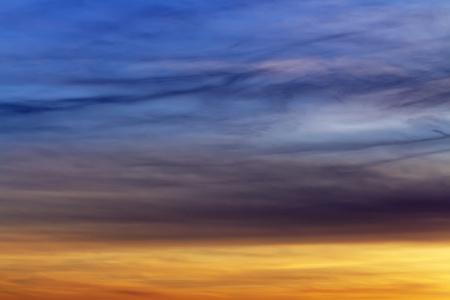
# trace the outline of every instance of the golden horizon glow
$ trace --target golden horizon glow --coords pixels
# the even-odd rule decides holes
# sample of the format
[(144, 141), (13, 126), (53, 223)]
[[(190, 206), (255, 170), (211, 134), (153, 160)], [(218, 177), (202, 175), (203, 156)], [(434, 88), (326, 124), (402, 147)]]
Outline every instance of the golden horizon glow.
[(319, 300), (334, 299), (381, 299), (438, 300), (449, 299), (450, 293), (450, 244), (416, 244), (375, 243), (367, 244), (278, 245), (274, 246), (242, 246), (165, 247), (108, 251), (85, 251), (35, 252), (31, 250), (18, 254), (1, 254), (0, 289), (1, 300), (28, 299), (67, 300), (74, 299), (177, 299), (181, 300), (200, 299), (252, 299), (256, 300), (291, 299)]

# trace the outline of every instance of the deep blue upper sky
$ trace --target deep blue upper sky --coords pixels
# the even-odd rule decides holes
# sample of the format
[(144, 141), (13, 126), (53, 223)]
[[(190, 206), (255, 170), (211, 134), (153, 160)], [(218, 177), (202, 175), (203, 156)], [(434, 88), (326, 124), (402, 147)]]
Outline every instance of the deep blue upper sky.
[[(401, 224), (395, 231), (402, 231), (406, 224), (427, 224), (432, 231), (435, 220), (450, 215), (448, 176), (450, 124), (449, 104), (450, 88), (450, 4), (446, 1), (296, 1), (292, 0), (264, 1), (221, 0), (213, 1), (67, 0), (63, 1), (17, 0), (3, 2), (0, 11), (0, 188), (5, 196), (1, 205), (9, 217), (2, 221), (8, 226), (32, 226), (47, 229), (55, 224), (95, 224), (112, 225), (91, 234), (97, 238), (115, 238), (110, 227), (140, 223), (135, 239), (177, 239), (181, 234), (197, 238), (210, 238), (201, 224), (216, 226), (218, 238), (234, 239), (238, 236), (259, 236), (269, 227), (288, 236), (309, 236), (316, 231), (324, 239), (339, 235), (366, 235), (383, 233), (391, 224)], [(181, 221), (187, 232), (149, 236), (144, 229), (162, 223), (177, 229)], [(231, 225), (222, 228), (223, 220)]]

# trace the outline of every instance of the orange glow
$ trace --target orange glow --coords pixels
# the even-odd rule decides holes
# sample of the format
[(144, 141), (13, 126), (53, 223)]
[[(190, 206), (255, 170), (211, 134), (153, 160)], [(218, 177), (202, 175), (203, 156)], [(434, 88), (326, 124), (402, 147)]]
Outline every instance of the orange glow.
[(60, 252), (25, 252), (18, 254), (1, 254), (0, 259), (0, 294), (2, 300), (29, 299), (65, 300), (80, 299), (169, 299), (180, 300), (203, 299), (252, 299), (256, 300), (289, 299), (323, 300), (328, 299), (403, 299), (415, 300), (450, 299), (450, 245), (428, 244), (351, 244), (339, 245), (332, 245), (217, 247), (171, 247), (135, 250)]

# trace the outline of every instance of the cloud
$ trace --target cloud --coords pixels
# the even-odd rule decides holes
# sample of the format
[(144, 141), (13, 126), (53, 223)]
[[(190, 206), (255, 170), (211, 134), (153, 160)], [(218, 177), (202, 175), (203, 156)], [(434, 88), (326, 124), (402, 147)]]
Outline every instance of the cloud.
[(94, 157), (73, 156), (69, 161), (65, 153), (65, 164), (55, 164), (51, 156), (46, 160), (51, 164), (45, 167), (43, 158), (39, 163), (14, 167), (15, 172), (1, 178), (10, 187), (5, 190), (2, 206), (8, 213), (1, 221), (1, 227), (14, 228), (17, 237), (31, 235), (63, 244), (76, 241), (82, 244), (113, 245), (119, 243), (126, 245), (145, 244), (223, 243), (238, 244), (243, 242), (268, 244), (280, 242), (296, 243), (350, 241), (399, 241), (444, 240), (449, 227), (450, 207), (447, 196), (450, 191), (441, 174), (436, 170), (431, 173), (432, 168), (417, 170), (415, 176), (409, 177), (399, 171), (393, 173), (391, 169), (409, 167), (410, 163), (395, 166), (375, 167), (351, 165), (283, 161), (265, 159), (220, 161), (206, 158), (174, 160), (174, 156), (149, 158), (128, 156), (96, 161)]
[(137, 242), (141, 243), (226, 242), (328, 242), (339, 240), (400, 240), (443, 239), (448, 228), (448, 186), (444, 182), (448, 172), (444, 167), (448, 162), (448, 115), (447, 18), (446, 3), (433, 4), (379, 1), (361, 5), (352, 1), (303, 2), (293, 1), (196, 1), (152, 1), (110, 1), (21, 1), (6, 5), (7, 16), (0, 21), (5, 47), (0, 50), (4, 62), (0, 75), (4, 80), (0, 90), (5, 98), (0, 105), (0, 157), (2, 226), (28, 238), (34, 236), (65, 242), (71, 239), (91, 243)]

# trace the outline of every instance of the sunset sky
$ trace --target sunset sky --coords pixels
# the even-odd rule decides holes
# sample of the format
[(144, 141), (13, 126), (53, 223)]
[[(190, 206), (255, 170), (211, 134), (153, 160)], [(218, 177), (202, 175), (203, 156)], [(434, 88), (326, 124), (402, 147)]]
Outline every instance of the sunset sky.
[(1, 0), (0, 17), (0, 300), (131, 300), (135, 299), (176, 300), (450, 300), (450, 2), (446, 0), (147, 0)]

